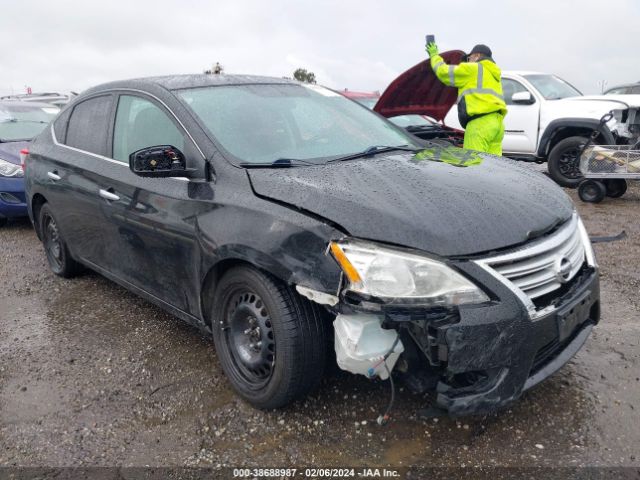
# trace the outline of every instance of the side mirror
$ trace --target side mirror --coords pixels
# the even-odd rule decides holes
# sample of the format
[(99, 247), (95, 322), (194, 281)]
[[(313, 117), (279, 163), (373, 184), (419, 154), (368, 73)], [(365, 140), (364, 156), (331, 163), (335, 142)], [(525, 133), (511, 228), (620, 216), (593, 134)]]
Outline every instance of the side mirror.
[(535, 100), (532, 95), (529, 91), (522, 91), (513, 94), (511, 99), (514, 104), (518, 104), (529, 105), (535, 103)]
[(186, 162), (183, 153), (178, 149), (170, 145), (160, 145), (141, 149), (129, 155), (129, 164), (131, 171), (137, 175), (145, 177), (188, 177), (190, 172), (186, 167)]

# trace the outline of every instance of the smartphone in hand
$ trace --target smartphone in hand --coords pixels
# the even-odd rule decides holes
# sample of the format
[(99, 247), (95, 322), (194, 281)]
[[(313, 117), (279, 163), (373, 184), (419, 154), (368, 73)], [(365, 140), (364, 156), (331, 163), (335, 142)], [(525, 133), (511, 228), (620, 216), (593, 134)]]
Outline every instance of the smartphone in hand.
[(435, 36), (433, 35), (426, 35), (426, 45), (429, 45), (431, 43), (435, 43)]

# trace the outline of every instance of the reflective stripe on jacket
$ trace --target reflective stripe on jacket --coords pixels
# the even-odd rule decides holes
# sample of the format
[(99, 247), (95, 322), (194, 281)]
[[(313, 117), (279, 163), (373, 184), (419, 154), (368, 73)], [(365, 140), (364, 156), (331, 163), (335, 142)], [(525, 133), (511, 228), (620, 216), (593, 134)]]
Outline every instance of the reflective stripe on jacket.
[(458, 65), (447, 65), (441, 56), (436, 55), (431, 58), (431, 67), (440, 81), (449, 86), (458, 87), (458, 108), (460, 120), (463, 127), (475, 117), (495, 112), (506, 115), (507, 109), (504, 101), (501, 80), (501, 69), (490, 59), (484, 59), (479, 62), (468, 63), (464, 62)]

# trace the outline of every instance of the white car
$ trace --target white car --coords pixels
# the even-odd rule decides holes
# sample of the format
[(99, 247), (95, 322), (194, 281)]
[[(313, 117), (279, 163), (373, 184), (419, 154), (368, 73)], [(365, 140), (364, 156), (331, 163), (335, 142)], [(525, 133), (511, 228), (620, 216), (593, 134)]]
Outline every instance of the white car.
[[(585, 96), (569, 83), (557, 76), (545, 73), (503, 71), (502, 79), (504, 96), (508, 111), (505, 121), (505, 135), (503, 143), (504, 156), (541, 162), (547, 161), (550, 175), (560, 185), (574, 188), (580, 181), (579, 165), (575, 158), (594, 129), (599, 129), (599, 134), (595, 142), (599, 144), (635, 144), (640, 134), (640, 95), (615, 95)], [(445, 122), (454, 127), (459, 126), (455, 105), (445, 117)], [(599, 124), (601, 117), (610, 111), (614, 112), (613, 118), (603, 126)]]

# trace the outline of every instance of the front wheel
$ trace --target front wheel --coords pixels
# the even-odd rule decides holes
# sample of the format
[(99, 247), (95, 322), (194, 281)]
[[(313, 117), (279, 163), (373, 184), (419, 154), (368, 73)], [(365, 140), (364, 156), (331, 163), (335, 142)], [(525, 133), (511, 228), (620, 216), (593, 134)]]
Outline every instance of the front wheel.
[(605, 185), (601, 182), (597, 180), (587, 179), (589, 180), (583, 180), (579, 185), (578, 190), (578, 194), (581, 200), (585, 202), (592, 203), (598, 203), (602, 201), (605, 197), (606, 193), (606, 189)]
[(228, 271), (221, 279), (216, 289), (211, 317), (215, 344), (221, 366), (233, 387), (239, 395), (258, 408), (269, 409), (279, 408), (306, 394), (317, 386), (322, 377), (326, 362), (328, 325), (316, 306), (270, 276), (254, 268), (243, 266)]
[(582, 175), (579, 169), (579, 156), (582, 149), (589, 139), (579, 136), (574, 136), (562, 140), (553, 147), (549, 155), (547, 168), (551, 177), (555, 182), (564, 187), (576, 188), (582, 180)]

